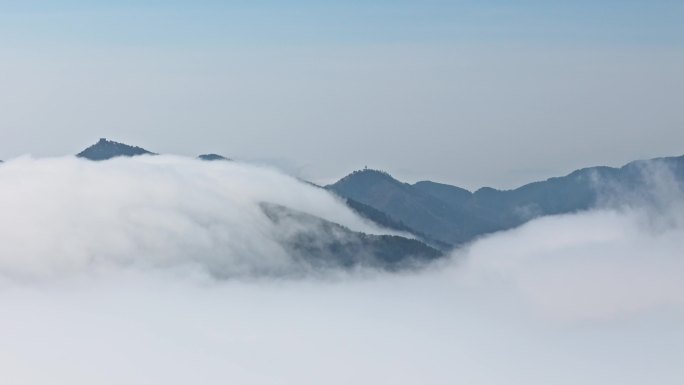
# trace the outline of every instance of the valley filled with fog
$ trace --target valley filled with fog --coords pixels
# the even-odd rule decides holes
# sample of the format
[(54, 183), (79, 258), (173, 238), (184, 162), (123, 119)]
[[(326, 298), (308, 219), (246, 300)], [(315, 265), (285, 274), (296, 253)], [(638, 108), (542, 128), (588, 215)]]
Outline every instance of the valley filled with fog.
[[(427, 263), (403, 266), (391, 271), (360, 260), (349, 266), (321, 265), (297, 258), (290, 245), (295, 240), (345, 239), (357, 233), (406, 237), (413, 235), (383, 228), (359, 216), (330, 192), (271, 169), (235, 162), (207, 162), (175, 156), (144, 156), (93, 162), (71, 157), (38, 159), (23, 156), (0, 165), (0, 299), (0, 371), (4, 383), (23, 384), (67, 383), (72, 384), (348, 384), (352, 383), (433, 384), (681, 384), (684, 379), (684, 280), (684, 196), (679, 183), (665, 170), (650, 170), (653, 182), (647, 195), (622, 199), (613, 196), (591, 210), (562, 215), (540, 217), (511, 230), (484, 235)], [(281, 222), (264, 213), (263, 202), (284, 207), (307, 215), (287, 216), (295, 222)]]
[(352, 1), (0, 0), (0, 385), (684, 385), (684, 1)]

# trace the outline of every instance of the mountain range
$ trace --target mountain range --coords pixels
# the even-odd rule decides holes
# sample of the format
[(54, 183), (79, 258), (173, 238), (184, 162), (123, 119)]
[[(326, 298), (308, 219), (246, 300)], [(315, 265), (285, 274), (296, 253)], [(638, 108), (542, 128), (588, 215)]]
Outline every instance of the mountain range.
[(435, 240), (455, 246), (468, 242), (481, 235), (513, 228), (539, 216), (571, 213), (589, 209), (603, 203), (634, 198), (652, 199), (659, 176), (665, 172), (668, 180), (673, 180), (681, 186), (684, 182), (684, 156), (630, 162), (621, 168), (605, 167), (594, 167), (577, 170), (567, 175), (528, 184), (512, 190), (501, 190), (485, 187), (473, 192), (454, 186), (428, 181), (423, 181), (412, 184), (400, 182), (385, 172), (367, 169), (356, 171), (325, 188), (339, 195), (371, 207), (412, 229), (414, 234), (425, 234)]
[[(489, 233), (513, 228), (540, 216), (571, 213), (589, 209), (600, 204), (630, 197), (651, 199), (660, 175), (664, 173), (681, 188), (684, 183), (684, 156), (635, 161), (618, 168), (600, 166), (577, 170), (567, 175), (527, 184), (516, 189), (502, 190), (486, 187), (473, 192), (456, 186), (430, 181), (422, 181), (411, 184), (402, 182), (383, 171), (368, 169), (358, 170), (327, 186), (312, 185), (326, 190), (342, 198), (350, 209), (377, 225), (403, 233), (409, 236), (377, 236), (358, 233), (334, 223), (267, 202), (262, 202), (262, 211), (274, 223), (281, 226), (305, 221), (309, 224), (314, 223), (317, 231), (292, 234), (290, 238), (282, 240), (287, 249), (300, 260), (314, 266), (333, 265), (348, 267), (363, 265), (393, 269), (413, 264), (417, 261), (429, 262), (436, 259), (451, 249)], [(158, 155), (145, 149), (103, 139), (75, 155), (85, 159), (101, 161), (121, 156)], [(219, 154), (202, 154), (197, 159), (209, 161), (231, 161)]]

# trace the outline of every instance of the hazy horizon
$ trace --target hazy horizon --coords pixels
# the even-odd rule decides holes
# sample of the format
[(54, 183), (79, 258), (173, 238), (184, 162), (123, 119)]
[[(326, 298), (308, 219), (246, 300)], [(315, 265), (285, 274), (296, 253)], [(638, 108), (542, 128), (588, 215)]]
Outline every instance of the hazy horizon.
[[(399, 181), (412, 184), (418, 182), (428, 180), (419, 173), (416, 175), (392, 171), (392, 169), (382, 169), (367, 165), (359, 166), (349, 170), (343, 174), (327, 178), (311, 179), (304, 177), (300, 169), (283, 159), (255, 158), (245, 158), (241, 159), (233, 157), (232, 160), (258, 166), (263, 166), (272, 167), (288, 175), (315, 183), (322, 186), (333, 183), (355, 171), (361, 170), (367, 168), (387, 172)], [(485, 185), (479, 186), (474, 186), (454, 185), (475, 192), (478, 188), (488, 187), (492, 187), (504, 190), (509, 189), (514, 189), (535, 182), (545, 180), (552, 177), (564, 176), (576, 170), (589, 167), (606, 166), (619, 168), (630, 162), (635, 161), (653, 159), (665, 157), (675, 157), (684, 156), (684, 154), (658, 155), (649, 158), (640, 158), (630, 159), (621, 163), (611, 164), (599, 164), (581, 165), (576, 168), (565, 170), (560, 170), (555, 174), (550, 170), (543, 174), (537, 176), (538, 179), (522, 180), (516, 184), (508, 186)], [(18, 157), (32, 157), (37, 159), (44, 158), (57, 158), (76, 154), (64, 154), (41, 157), (35, 155), (29, 152), (18, 155)], [(100, 139), (105, 139), (133, 146), (137, 146), (153, 152), (150, 147), (141, 146), (137, 144), (110, 138), (97, 138)], [(202, 154), (208, 154), (214, 152), (202, 152), (204, 153), (189, 154), (157, 153), (163, 155), (173, 155), (194, 158)], [(452, 184), (446, 181), (437, 179), (431, 181), (441, 183)], [(218, 154), (226, 156), (230, 159), (230, 155), (224, 154)], [(13, 159), (1, 159), (7, 161)], [(425, 175), (430, 174), (426, 170)], [(89, 145), (95, 144), (95, 141)]]
[(185, 155), (214, 152), (241, 159), (267, 161), (295, 175), (315, 181), (329, 181), (364, 166), (384, 169), (405, 180), (430, 179), (473, 189), (484, 186), (508, 188), (593, 165), (617, 166), (636, 159), (684, 154), (684, 74), (683, 4), (673, 1), (590, 1), (562, 2), (527, 1), (514, 5), (499, 2), (389, 1), (351, 2), (199, 2), (159, 1), (123, 2), (63, 0), (0, 3), (0, 60), (3, 139), (0, 143), (0, 160), (29, 152), (40, 157), (75, 153), (101, 136), (141, 146), (157, 152)]

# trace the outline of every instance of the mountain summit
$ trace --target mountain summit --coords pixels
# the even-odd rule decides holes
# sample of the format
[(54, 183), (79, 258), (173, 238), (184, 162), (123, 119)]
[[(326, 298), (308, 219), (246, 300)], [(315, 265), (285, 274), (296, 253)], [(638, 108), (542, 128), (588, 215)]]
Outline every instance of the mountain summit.
[(201, 160), (208, 161), (220, 161), (218, 160), (227, 161), (231, 161), (231, 159), (224, 157), (224, 156), (212, 153), (208, 153), (210, 154), (203, 154), (198, 156), (197, 158)]
[(147, 154), (152, 155), (158, 155), (140, 147), (132, 146), (117, 142), (108, 140), (105, 138), (101, 138), (97, 143), (87, 148), (75, 156), (82, 158), (97, 161), (110, 159), (115, 157), (124, 156), (128, 157)]
[(457, 187), (425, 182), (421, 182), (419, 186), (413, 185), (399, 181), (386, 172), (369, 169), (365, 169), (354, 172), (335, 183), (325, 187), (338, 195), (371, 207), (386, 214), (389, 218), (400, 222), (413, 229), (412, 233), (425, 235), (434, 240), (453, 245), (465, 242), (480, 234), (494, 231), (499, 229), (496, 223), (492, 223), (486, 218), (482, 218), (461, 205), (452, 205), (450, 200), (437, 198), (432, 190), (439, 191), (446, 190), (445, 195), (455, 195), (451, 200), (467, 200), (471, 194), (469, 191)]

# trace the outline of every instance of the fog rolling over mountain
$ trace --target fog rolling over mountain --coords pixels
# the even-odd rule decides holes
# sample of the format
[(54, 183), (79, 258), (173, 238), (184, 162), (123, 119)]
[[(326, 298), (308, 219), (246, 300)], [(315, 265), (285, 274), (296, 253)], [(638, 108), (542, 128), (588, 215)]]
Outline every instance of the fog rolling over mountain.
[(299, 277), (329, 269), (389, 269), (415, 268), (444, 254), (416, 240), (404, 238), (405, 234), (383, 228), (355, 214), (343, 201), (328, 192), (271, 169), (234, 162), (211, 162), (181, 157), (159, 155), (155, 156), (120, 157), (98, 162), (72, 157), (45, 159), (18, 158), (4, 164), (0, 170), (0, 210), (14, 220), (2, 222), (0, 230), (0, 276), (19, 279), (68, 274), (80, 274), (91, 269), (136, 267), (140, 268), (191, 269), (219, 279), (260, 276)]
[[(8, 382), (35, 385), (58, 382), (81, 385), (197, 383), (208, 384), (391, 384), (596, 385), (680, 385), (684, 377), (680, 358), (684, 356), (684, 191), (681, 157), (635, 162), (621, 168), (591, 168), (508, 191), (485, 189), (473, 192), (432, 182), (400, 183), (386, 173), (368, 170), (358, 172), (325, 189), (270, 168), (233, 161), (215, 161), (138, 151), (108, 140), (94, 146), (115, 149), (101, 162), (74, 156), (40, 159), (23, 156), (0, 164), (0, 302), (4, 310), (0, 322), (0, 374)], [(454, 248), (453, 233), (469, 241)], [(472, 219), (481, 228), (466, 226)]]
[(283, 229), (282, 236), (282, 242), (294, 258), (315, 268), (354, 267), (372, 267), (391, 270), (398, 270), (402, 268), (417, 267), (443, 256), (441, 252), (419, 241), (394, 235), (371, 235), (351, 231), (345, 227), (317, 217), (282, 206), (266, 203), (259, 204), (266, 215), (279, 227)]
[[(534, 219), (518, 228), (488, 235), (424, 270), (373, 268), (384, 256), (370, 251), (388, 235), (353, 214), (343, 201), (320, 189), (269, 169), (230, 162), (212, 162), (162, 155), (91, 162), (71, 157), (38, 160), (22, 157), (0, 166), (0, 299), (4, 312), (0, 320), (0, 373), (12, 382), (35, 385), (60, 381), (76, 385), (199, 383), (213, 385), (232, 383), (252, 385), (292, 383), (305, 385), (362, 383), (427, 384), (641, 385), (645, 383), (679, 385), (684, 375), (680, 365), (684, 350), (684, 259), (684, 194), (670, 172), (658, 173), (648, 197), (639, 204)], [(415, 240), (409, 247), (424, 248)], [(350, 248), (337, 254), (336, 247)]]
[[(413, 184), (402, 183), (385, 172), (368, 169), (357, 171), (324, 188), (338, 195), (350, 210), (380, 228), (394, 233), (394, 237), (376, 238), (364, 238), (364, 234), (352, 230), (345, 232), (357, 241), (352, 244), (329, 239), (322, 241), (311, 235), (298, 234), (294, 249), (292, 240), (285, 246), (289, 253), (301, 253), (309, 256), (299, 259), (320, 266), (337, 266), (364, 265), (391, 269), (412, 264), (407, 261), (428, 262), (456, 247), (486, 234), (513, 228), (537, 217), (577, 212), (618, 203), (625, 204), (629, 200), (646, 201), (650, 199), (660, 176), (680, 185), (684, 180), (684, 156), (631, 162), (622, 168), (592, 167), (575, 171), (565, 176), (528, 184), (516, 189), (502, 191), (489, 188), (482, 188), (474, 192), (454, 186), (424, 180)], [(77, 154), (78, 158), (97, 161), (157, 154), (143, 148), (103, 139)], [(319, 235), (328, 237), (334, 232), (326, 231), (340, 225), (312, 215), (317, 220), (308, 222), (320, 230)], [(258, 202), (275, 225), (279, 223), (273, 215), (278, 202)], [(217, 154), (203, 154), (196, 158), (205, 161), (229, 161), (230, 159)], [(298, 218), (302, 220), (312, 213), (302, 211), (300, 215), (288, 215), (288, 219)], [(351, 254), (366, 255), (370, 257), (364, 262)], [(314, 263), (314, 251), (321, 254), (321, 260)], [(291, 214), (299, 211), (291, 207), (282, 206)], [(301, 181), (317, 189), (316, 185)], [(340, 254), (335, 258), (330, 257), (336, 253)], [(305, 239), (310, 245), (303, 245)]]
[(684, 0), (620, 1), (417, 1), (23, 0), (0, 2), (0, 263), (0, 385), (684, 385)]
[[(608, 204), (612, 201), (647, 197), (653, 189), (655, 171), (669, 172), (676, 183), (684, 182), (684, 156), (637, 161), (630, 163), (621, 168), (593, 167), (577, 170), (565, 176), (528, 184), (513, 190), (498, 190), (486, 187), (473, 192), (454, 186), (428, 181), (418, 182), (412, 185), (400, 182), (385, 172), (369, 169), (356, 171), (325, 188), (344, 198), (347, 206), (359, 215), (381, 227), (411, 235), (431, 247), (446, 251), (486, 234), (516, 227), (536, 217), (569, 213), (586, 210)], [(97, 160), (155, 154), (145, 149), (108, 140), (102, 139), (76, 156)], [(202, 154), (197, 159), (213, 161), (230, 159), (217, 154)]]

